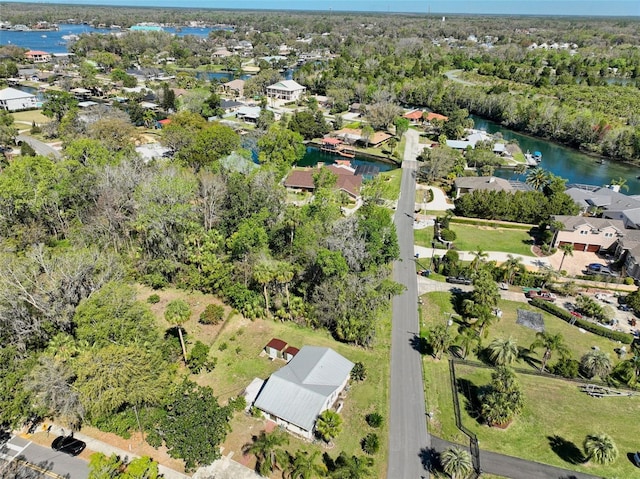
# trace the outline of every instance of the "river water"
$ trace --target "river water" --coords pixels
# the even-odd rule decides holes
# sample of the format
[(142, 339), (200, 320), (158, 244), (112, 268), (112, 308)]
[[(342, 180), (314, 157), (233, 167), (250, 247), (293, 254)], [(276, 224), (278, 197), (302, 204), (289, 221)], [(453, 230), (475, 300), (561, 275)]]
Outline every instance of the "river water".
[[(9, 44), (34, 50), (40, 50), (52, 53), (67, 53), (67, 41), (61, 37), (69, 35), (80, 35), (84, 33), (114, 33), (122, 31), (102, 28), (94, 28), (88, 25), (80, 24), (59, 24), (59, 30), (55, 31), (29, 31), (27, 32), (0, 30), (0, 45), (7, 45)], [(171, 27), (164, 27), (164, 31), (180, 36), (190, 35), (207, 38), (211, 31), (226, 28), (224, 27), (211, 27), (205, 28), (183, 27), (178, 29)]]
[[(305, 155), (296, 165), (304, 167), (309, 166), (314, 166), (319, 163), (332, 164), (338, 159), (342, 159), (342, 157), (320, 151), (317, 147), (307, 147)], [(359, 165), (373, 165), (379, 168), (380, 171), (389, 171), (398, 167), (393, 164), (374, 160), (356, 156), (351, 162), (352, 166), (355, 167)]]
[[(599, 159), (582, 153), (574, 149), (562, 146), (556, 143), (523, 135), (503, 127), (497, 123), (472, 115), (475, 124), (475, 128), (485, 130), (490, 133), (500, 132), (505, 140), (516, 140), (524, 153), (528, 150), (532, 153), (539, 150), (542, 154), (541, 167), (556, 175), (567, 179), (569, 183), (576, 183), (600, 186), (608, 184), (614, 179), (623, 178), (627, 180), (628, 191), (624, 189), (620, 192), (627, 194), (640, 194), (640, 180), (636, 179), (640, 172), (640, 167), (625, 164), (606, 160), (599, 164)], [(514, 175), (513, 170), (497, 170), (495, 175), (506, 179), (517, 179), (524, 180), (525, 176)]]

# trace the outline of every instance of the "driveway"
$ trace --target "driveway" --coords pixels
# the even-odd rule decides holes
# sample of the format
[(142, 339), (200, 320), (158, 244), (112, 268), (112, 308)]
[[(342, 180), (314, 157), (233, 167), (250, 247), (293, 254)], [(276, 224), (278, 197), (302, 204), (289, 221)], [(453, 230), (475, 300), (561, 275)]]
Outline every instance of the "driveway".
[(46, 143), (39, 140), (30, 136), (23, 134), (21, 134), (16, 137), (16, 144), (24, 142), (30, 145), (35, 151), (39, 155), (52, 158), (53, 159), (58, 159), (62, 158), (62, 154), (57, 150), (52, 147)]
[(451, 210), (455, 208), (454, 204), (449, 202), (445, 193), (439, 188), (431, 186), (418, 185), (418, 190), (424, 191), (425, 193), (429, 190), (433, 192), (433, 200), (427, 203), (416, 203), (416, 208), (421, 208), (434, 211), (442, 211)]

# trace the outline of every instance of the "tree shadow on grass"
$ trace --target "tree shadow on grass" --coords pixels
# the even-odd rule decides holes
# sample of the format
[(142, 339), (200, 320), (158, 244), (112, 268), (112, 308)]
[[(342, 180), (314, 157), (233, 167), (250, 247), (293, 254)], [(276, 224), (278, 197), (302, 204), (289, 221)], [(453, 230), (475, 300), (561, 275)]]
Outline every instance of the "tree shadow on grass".
[(557, 435), (547, 437), (551, 448), (562, 460), (571, 464), (581, 464), (585, 462), (585, 458), (582, 452), (574, 443), (563, 438)]
[(481, 423), (481, 417), (480, 410), (481, 406), (478, 397), (480, 388), (472, 382), (467, 379), (457, 378), (456, 385), (458, 393), (465, 399), (464, 406), (466, 412), (479, 423)]
[(528, 348), (518, 346), (518, 359), (523, 361), (534, 369), (539, 370), (541, 365), (541, 361), (532, 354), (534, 354), (532, 350)]
[(634, 456), (635, 453), (627, 453), (626, 456), (627, 458), (634, 466), (639, 467), (640, 467), (635, 461)]

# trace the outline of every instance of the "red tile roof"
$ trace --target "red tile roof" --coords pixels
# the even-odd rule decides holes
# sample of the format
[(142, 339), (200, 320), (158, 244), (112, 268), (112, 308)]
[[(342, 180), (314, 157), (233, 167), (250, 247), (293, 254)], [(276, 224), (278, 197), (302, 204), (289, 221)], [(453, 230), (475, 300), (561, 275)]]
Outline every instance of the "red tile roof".
[(35, 50), (30, 50), (25, 53), (26, 56), (32, 56), (36, 55), (40, 56), (45, 55), (49, 55), (49, 53), (47, 52)]
[(435, 120), (433, 119), (438, 120), (447, 121), (448, 119), (449, 118), (443, 115), (431, 112), (430, 111), (427, 115), (426, 120), (428, 121)]
[(284, 352), (284, 354), (289, 354), (293, 356), (295, 356), (299, 351), (299, 349), (295, 347), (291, 346), (289, 346)]
[(275, 349), (279, 351), (281, 351), (286, 348), (287, 343), (282, 340), (276, 338), (272, 338), (269, 343), (264, 347), (266, 348), (270, 348)]
[(405, 114), (404, 117), (405, 118), (412, 120), (421, 120), (423, 116), (423, 112), (420, 110), (415, 110)]
[(342, 144), (342, 141), (340, 139), (328, 137), (329, 138), (323, 138), (322, 141), (323, 144), (337, 145)]

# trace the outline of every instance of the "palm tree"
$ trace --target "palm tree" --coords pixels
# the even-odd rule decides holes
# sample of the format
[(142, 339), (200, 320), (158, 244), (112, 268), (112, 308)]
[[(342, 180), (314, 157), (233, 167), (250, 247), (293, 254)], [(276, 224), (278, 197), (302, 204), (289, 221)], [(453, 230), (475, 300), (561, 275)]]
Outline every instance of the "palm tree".
[(561, 244), (559, 248), (563, 253), (562, 259), (558, 270), (559, 273), (562, 269), (563, 264), (566, 257), (567, 256), (573, 256), (574, 248), (573, 244)]
[(187, 363), (187, 355), (182, 330), (182, 325), (191, 317), (191, 310), (188, 304), (183, 300), (174, 300), (169, 302), (165, 311), (164, 316), (169, 323), (176, 326), (178, 331), (180, 341), (183, 353), (185, 364)]
[(616, 179), (610, 181), (610, 185), (620, 187), (617, 189), (623, 189), (628, 192), (629, 188), (629, 187), (625, 178), (619, 177), (620, 178)]
[(550, 180), (549, 173), (545, 170), (538, 167), (530, 171), (527, 175), (525, 182), (536, 190), (541, 190), (548, 185)]
[(509, 284), (513, 284), (513, 281), (517, 273), (523, 270), (522, 257), (515, 257), (511, 254), (507, 254), (507, 260), (502, 264), (503, 272), (503, 279)]
[(597, 350), (593, 350), (582, 356), (580, 363), (580, 369), (584, 375), (590, 379), (596, 376), (603, 379), (611, 372), (612, 366), (611, 360), (608, 354), (603, 351)]
[(341, 432), (342, 419), (336, 411), (326, 410), (320, 414), (316, 422), (315, 427), (316, 432), (325, 442), (329, 443), (331, 439), (337, 436)]
[(468, 326), (464, 326), (459, 329), (459, 333), (455, 339), (455, 344), (461, 349), (462, 353), (462, 359), (466, 359), (467, 356), (473, 344), (479, 341), (479, 335), (475, 330)]
[(335, 464), (336, 468), (329, 476), (333, 479), (364, 479), (370, 477), (370, 471), (369, 469), (373, 463), (373, 458), (359, 457), (354, 455), (350, 457), (343, 451), (336, 459)]
[(274, 274), (274, 279), (280, 284), (284, 285), (285, 293), (287, 301), (287, 310), (291, 309), (290, 308), (289, 284), (292, 280), (294, 276), (293, 266), (289, 263), (285, 261), (277, 262)]
[(447, 448), (441, 455), (440, 459), (444, 472), (449, 475), (453, 479), (463, 479), (469, 476), (473, 469), (471, 457), (468, 451), (457, 447)]
[(270, 316), (269, 296), (268, 291), (268, 286), (274, 278), (274, 273), (273, 268), (271, 262), (264, 261), (257, 264), (254, 269), (253, 273), (253, 277), (257, 282), (263, 286), (263, 293), (264, 297), (267, 316)]
[(320, 450), (315, 450), (311, 452), (305, 451), (297, 451), (295, 456), (291, 457), (291, 462), (288, 469), (289, 475), (288, 474), (289, 479), (310, 479), (314, 477), (324, 477), (327, 470), (326, 466), (318, 461), (320, 454)]
[(289, 437), (281, 431), (276, 430), (268, 434), (263, 429), (258, 436), (253, 436), (253, 442), (245, 444), (242, 448), (243, 454), (251, 454), (255, 455), (257, 462), (256, 468), (259, 473), (264, 476), (270, 476), (274, 469), (286, 463), (286, 452), (278, 448), (289, 443)]
[(449, 331), (448, 325), (443, 325), (439, 324), (430, 329), (427, 334), (427, 344), (431, 347), (433, 355), (435, 359), (440, 359), (442, 352), (446, 351), (453, 343), (453, 338)]
[(486, 337), (488, 334), (488, 328), (493, 325), (497, 318), (489, 307), (483, 304), (480, 304), (475, 306), (475, 315), (477, 319), (474, 325), (478, 329), (478, 333), (479, 337)]
[(564, 341), (562, 334), (558, 333), (554, 335), (546, 332), (538, 332), (536, 335), (536, 340), (531, 344), (530, 348), (533, 352), (536, 348), (543, 347), (544, 349), (541, 366), (541, 371), (544, 372), (546, 364), (551, 358), (554, 351), (559, 353), (562, 357), (566, 357), (570, 355), (570, 351)]
[(599, 464), (608, 464), (614, 461), (618, 456), (618, 450), (613, 440), (609, 435), (602, 433), (599, 434), (587, 435), (584, 442), (584, 448), (588, 460), (592, 459)]
[(640, 355), (636, 355), (628, 359), (619, 363), (614, 372), (614, 375), (619, 375), (620, 378), (624, 383), (633, 388), (637, 386), (640, 379)]
[(480, 248), (477, 249), (479, 250), (472, 252), (474, 258), (471, 263), (471, 265), (474, 269), (474, 272), (478, 270), (479, 263), (481, 263), (485, 261), (488, 257), (488, 253), (484, 251)]
[(524, 174), (527, 170), (527, 165), (523, 163), (519, 163), (514, 169), (514, 173), (519, 176)]
[(503, 366), (512, 364), (518, 357), (519, 350), (516, 341), (510, 337), (506, 339), (500, 338), (495, 339), (487, 346), (490, 360), (496, 365)]

